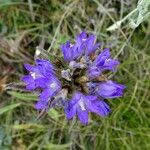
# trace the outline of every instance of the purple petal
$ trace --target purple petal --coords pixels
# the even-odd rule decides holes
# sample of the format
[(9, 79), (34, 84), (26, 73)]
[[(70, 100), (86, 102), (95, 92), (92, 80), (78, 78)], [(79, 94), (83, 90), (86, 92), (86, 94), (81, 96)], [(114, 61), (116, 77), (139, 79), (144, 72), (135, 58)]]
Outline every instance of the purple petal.
[(106, 116), (110, 113), (110, 109), (108, 105), (103, 101), (99, 100), (95, 100), (97, 101), (94, 101), (90, 108), (90, 111), (95, 113), (103, 117)]
[(84, 111), (78, 108), (77, 111), (77, 113), (78, 117), (82, 124), (86, 125), (87, 123), (88, 125), (88, 112), (89, 111), (85, 110)]
[(114, 82), (112, 81), (106, 81), (108, 82), (103, 82), (99, 84), (97, 91), (97, 93), (101, 96), (105, 98), (112, 98), (121, 97), (123, 95), (123, 91), (125, 88), (125, 86)]
[(69, 101), (68, 103), (69, 104), (65, 106), (65, 112), (67, 119), (72, 119), (76, 114), (76, 109), (73, 104), (72, 105)]
[(109, 105), (106, 105), (108, 104), (103, 101), (100, 100), (94, 103), (98, 103), (95, 105), (97, 105), (97, 109), (95, 109), (95, 113), (96, 113), (101, 116), (103, 117), (107, 116), (110, 112), (111, 111)]
[(110, 53), (109, 49), (106, 49), (104, 50), (100, 53), (96, 59), (89, 67), (87, 73), (90, 78), (95, 78), (99, 76), (99, 74), (100, 76), (102, 72), (106, 70), (115, 71), (117, 66), (119, 63), (118, 61), (110, 58)]
[(96, 44), (94, 44), (95, 42), (96, 36), (94, 35), (90, 35), (86, 42), (85, 41), (86, 50), (85, 54), (88, 55), (94, 52), (100, 45), (100, 43)]
[(87, 72), (87, 75), (91, 78), (95, 78), (99, 76), (102, 72), (99, 68), (95, 66), (91, 66), (91, 68), (90, 66)]
[(29, 90), (34, 90), (36, 88), (36, 84), (35, 84), (34, 80), (31, 75), (25, 75), (27, 76), (23, 76), (21, 79), (22, 81), (26, 83), (26, 89)]
[(34, 72), (35, 66), (28, 64), (24, 64), (24, 66), (26, 69), (27, 70), (31, 72)]
[(29, 90), (34, 90), (36, 88), (35, 84), (28, 84), (27, 86), (26, 84), (26, 89)]
[(50, 100), (54, 93), (53, 91), (49, 89), (47, 89), (43, 90), (43, 91), (40, 95), (40, 100), (45, 101), (49, 102), (48, 101)]
[(37, 78), (36, 80), (35, 78), (36, 87), (44, 88), (48, 87), (47, 86), (48, 79), (46, 78)]
[(45, 60), (41, 60), (37, 59), (36, 62), (36, 64), (41, 74), (48, 78), (50, 76), (53, 74), (54, 74), (54, 66), (49, 62), (51, 61)]
[(105, 63), (102, 69), (103, 70), (109, 70), (114, 72), (115, 70), (116, 72), (116, 68), (118, 64), (119, 66), (119, 61), (111, 59), (107, 59), (109, 60), (105, 61)]
[[(61, 49), (63, 53), (64, 60), (68, 62), (74, 59), (73, 58), (74, 49), (73, 44), (72, 46), (68, 40), (65, 45), (64, 43), (61, 47)], [(73, 47), (73, 48), (72, 49), (72, 47)]]
[(99, 53), (99, 55), (94, 62), (98, 68), (99, 67), (102, 71), (105, 70), (111, 70), (111, 71), (115, 70), (116, 66), (120, 63), (118, 61), (110, 58), (110, 50), (106, 48), (107, 49), (104, 49), (101, 53), (100, 55)]
[(102, 100), (99, 100), (97, 96), (95, 96), (89, 95), (91, 96), (86, 96), (87, 102), (87, 107), (90, 112), (93, 112), (103, 117), (108, 115), (110, 111), (110, 109), (108, 105)]
[(87, 111), (84, 105), (86, 104), (84, 102), (85, 98), (84, 100), (85, 96), (84, 95), (78, 92), (76, 92), (73, 96), (73, 98), (68, 102), (68, 106), (65, 108), (65, 112), (67, 117), (67, 119), (69, 119), (73, 118), (76, 114), (77, 112), (78, 117), (83, 124), (87, 124), (88, 122), (88, 114), (85, 112)]
[(103, 66), (105, 62), (105, 60), (109, 58), (110, 56), (110, 52), (108, 48), (107, 48), (103, 50), (98, 56), (94, 62), (97, 66)]
[(21, 80), (24, 82), (28, 83), (34, 81), (31, 75), (26, 75), (22, 77), (21, 76)]
[(87, 35), (86, 32), (82, 31), (84, 32), (81, 32), (78, 36), (77, 34), (76, 41), (78, 44), (78, 45), (82, 45), (83, 41), (87, 39)]
[(48, 102), (40, 100), (35, 104), (35, 108), (38, 110), (47, 109), (48, 106)]

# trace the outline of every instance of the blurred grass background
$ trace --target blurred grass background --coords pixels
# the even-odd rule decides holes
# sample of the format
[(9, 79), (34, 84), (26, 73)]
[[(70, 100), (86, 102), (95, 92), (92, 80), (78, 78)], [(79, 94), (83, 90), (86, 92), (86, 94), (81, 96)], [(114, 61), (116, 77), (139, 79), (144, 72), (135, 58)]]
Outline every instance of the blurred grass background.
[[(137, 4), (137, 0), (41, 0), (1, 0), (0, 3), (0, 150), (64, 150), (68, 149), (73, 150), (150, 150), (150, 19), (148, 19), (134, 29), (131, 29), (127, 21), (123, 23), (121, 27), (113, 31), (107, 31), (106, 29), (117, 21), (120, 20), (130, 12), (136, 8)], [(52, 110), (38, 119), (36, 118), (41, 114), (34, 109), (34, 104), (37, 99), (36, 94), (24, 92), (20, 86), (20, 77), (26, 73), (23, 67), (23, 63), (33, 63), (36, 46), (43, 46), (50, 51), (60, 51), (60, 44), (65, 43), (67, 39), (73, 40), (76, 34), (83, 30), (96, 34), (98, 41), (102, 42), (103, 47), (107, 47), (111, 49), (112, 55), (116, 58), (118, 58), (121, 63), (118, 70), (112, 78), (113, 79), (128, 86), (122, 99), (108, 100), (113, 112), (106, 118), (102, 118), (93, 114), (90, 116), (90, 122), (88, 126), (82, 126), (79, 122), (74, 120), (70, 122), (66, 121), (63, 110)]]

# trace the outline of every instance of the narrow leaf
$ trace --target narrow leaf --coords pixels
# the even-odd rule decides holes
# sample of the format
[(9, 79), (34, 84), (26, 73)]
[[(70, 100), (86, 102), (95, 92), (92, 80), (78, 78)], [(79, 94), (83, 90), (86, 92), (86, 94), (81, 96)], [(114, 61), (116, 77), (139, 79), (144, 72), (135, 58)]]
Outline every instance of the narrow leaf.
[(50, 143), (45, 147), (49, 150), (65, 150), (69, 148), (71, 148), (69, 147), (73, 144), (71, 143), (65, 144), (61, 144), (59, 145)]
[(32, 101), (36, 101), (38, 98), (37, 94), (29, 93), (20, 93), (12, 91), (8, 92), (10, 95), (18, 99), (23, 100)]
[(4, 113), (17, 107), (21, 105), (21, 103), (15, 103), (17, 104), (12, 104), (8, 106), (6, 106), (2, 108), (0, 108), (0, 115)]

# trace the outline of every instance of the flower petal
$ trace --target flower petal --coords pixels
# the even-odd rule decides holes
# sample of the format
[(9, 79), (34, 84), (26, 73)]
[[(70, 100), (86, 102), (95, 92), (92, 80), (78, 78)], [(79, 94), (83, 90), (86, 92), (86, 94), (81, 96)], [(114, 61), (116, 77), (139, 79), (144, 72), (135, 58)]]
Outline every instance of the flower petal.
[(123, 95), (123, 91), (125, 88), (125, 86), (121, 84), (119, 84), (115, 82), (111, 81), (106, 81), (108, 82), (103, 82), (98, 85), (97, 92), (99, 95), (105, 98), (112, 98), (121, 97)]
[(86, 49), (86, 50), (85, 54), (88, 55), (94, 52), (100, 45), (100, 43), (94, 44), (95, 42), (96, 36), (94, 35), (90, 35), (86, 41), (85, 43)]
[(40, 72), (43, 76), (47, 77), (47, 78), (53, 74), (54, 74), (54, 66), (49, 62), (51, 61), (45, 60), (41, 60), (37, 59), (36, 62), (36, 64)]
[(90, 112), (93, 112), (103, 117), (108, 115), (110, 111), (110, 109), (108, 105), (102, 100), (100, 100), (96, 97), (98, 96), (86, 96), (87, 102), (87, 107)]
[(87, 123), (88, 125), (88, 112), (89, 111), (85, 110), (84, 111), (79, 108), (78, 107), (77, 112), (78, 117), (82, 124), (86, 125)]
[(76, 107), (75, 109), (74, 105), (72, 105), (69, 101), (68, 104), (66, 102), (67, 105), (65, 107), (65, 112), (67, 119), (72, 119), (76, 114)]
[(102, 72), (106, 70), (115, 71), (117, 66), (119, 63), (118, 61), (110, 58), (110, 53), (109, 48), (108, 50), (107, 48), (103, 50), (98, 56), (95, 60), (89, 67), (87, 73), (90, 78), (95, 78), (99, 76)]
[(53, 95), (53, 91), (49, 89), (44, 89), (42, 93), (40, 95), (40, 100), (45, 101), (47, 101), (48, 102), (51, 98)]
[(35, 68), (35, 66), (28, 64), (24, 64), (24, 66), (26, 69), (27, 70), (31, 72), (34, 72)]
[(35, 108), (38, 110), (46, 109), (48, 106), (48, 102), (40, 100), (35, 104)]
[(25, 75), (27, 76), (23, 76), (21, 79), (22, 81), (26, 83), (26, 89), (29, 90), (33, 90), (37, 87), (36, 86), (35, 82), (31, 75)]
[(87, 72), (87, 75), (91, 78), (95, 78), (99, 76), (102, 72), (99, 68), (95, 66), (91, 66), (91, 68), (90, 66)]
[(47, 86), (48, 79), (46, 78), (40, 77), (42, 78), (39, 78), (35, 79), (36, 87), (44, 88), (48, 87)]

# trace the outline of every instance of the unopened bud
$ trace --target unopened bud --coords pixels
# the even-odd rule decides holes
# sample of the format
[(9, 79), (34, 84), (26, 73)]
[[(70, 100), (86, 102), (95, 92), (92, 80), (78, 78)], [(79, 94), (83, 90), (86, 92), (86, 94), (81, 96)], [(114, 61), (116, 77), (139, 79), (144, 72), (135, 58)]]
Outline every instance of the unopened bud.
[(86, 68), (86, 64), (80, 63), (74, 62), (76, 61), (71, 61), (69, 64), (69, 68), (73, 69), (78, 68), (82, 69), (85, 68)]
[(71, 78), (70, 69), (66, 69), (68, 70), (62, 70), (61, 72), (61, 76), (65, 79), (69, 81), (71, 81)]

